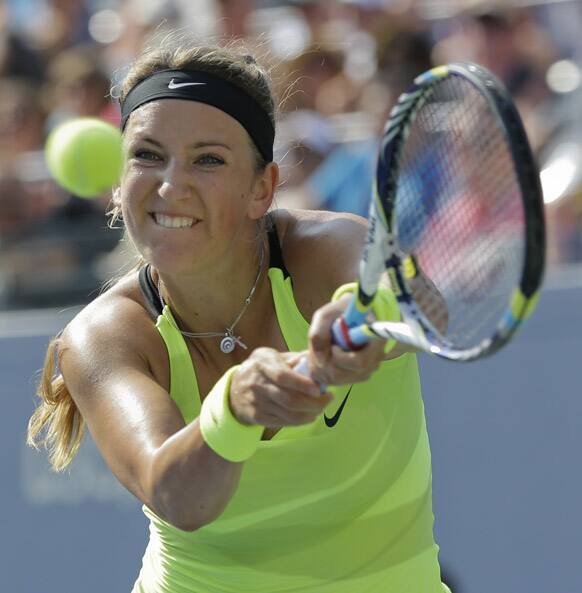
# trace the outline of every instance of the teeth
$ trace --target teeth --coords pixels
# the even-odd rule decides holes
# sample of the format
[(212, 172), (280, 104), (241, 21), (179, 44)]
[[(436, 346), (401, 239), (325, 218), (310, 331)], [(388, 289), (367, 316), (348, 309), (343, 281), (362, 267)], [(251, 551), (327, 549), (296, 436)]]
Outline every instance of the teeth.
[(154, 218), (157, 224), (166, 228), (179, 228), (190, 227), (195, 223), (195, 219), (188, 217), (170, 216), (162, 214), (154, 213)]

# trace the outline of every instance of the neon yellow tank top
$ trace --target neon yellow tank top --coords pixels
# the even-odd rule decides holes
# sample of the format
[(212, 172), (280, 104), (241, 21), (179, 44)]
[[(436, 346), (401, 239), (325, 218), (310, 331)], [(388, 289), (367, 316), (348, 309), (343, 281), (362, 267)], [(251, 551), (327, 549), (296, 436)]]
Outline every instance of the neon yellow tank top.
[[(415, 355), (409, 354), (384, 363), (370, 380), (352, 387), (341, 414), (336, 414), (351, 386), (334, 388), (335, 399), (326, 410), (329, 427), (323, 416), (308, 426), (282, 428), (271, 441), (262, 441), (256, 454), (246, 462), (238, 489), (223, 514), (216, 521), (194, 532), (184, 532), (163, 521), (147, 507), (142, 508), (150, 521), (150, 538), (134, 593), (443, 593), (433, 531), (430, 455)], [(196, 418), (201, 407), (195, 372), (186, 344), (166, 306), (156, 325), (168, 348), (171, 370), (171, 394), (187, 423)], [(307, 347), (308, 325), (295, 304), (291, 282), (279, 268), (270, 267), (269, 274), (278, 321), (289, 350), (301, 350)]]

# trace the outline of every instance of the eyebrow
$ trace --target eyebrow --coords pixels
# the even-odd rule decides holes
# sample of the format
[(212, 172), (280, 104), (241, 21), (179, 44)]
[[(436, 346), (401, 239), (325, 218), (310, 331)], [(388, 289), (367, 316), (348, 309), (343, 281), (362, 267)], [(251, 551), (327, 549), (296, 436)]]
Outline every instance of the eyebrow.
[[(219, 146), (231, 151), (233, 149), (228, 145), (222, 142), (215, 140), (206, 140), (204, 141), (198, 141), (188, 145), (188, 148), (193, 148), (197, 149), (212, 146)], [(142, 137), (135, 140), (144, 141), (153, 144), (163, 149), (162, 143), (150, 137)]]

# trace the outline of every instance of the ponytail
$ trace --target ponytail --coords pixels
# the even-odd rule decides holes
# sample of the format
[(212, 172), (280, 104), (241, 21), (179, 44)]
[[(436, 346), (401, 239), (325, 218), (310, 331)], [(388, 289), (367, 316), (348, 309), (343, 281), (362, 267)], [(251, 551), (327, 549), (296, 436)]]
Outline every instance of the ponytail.
[(27, 444), (38, 450), (41, 446), (47, 449), (50, 463), (53, 469), (57, 472), (63, 471), (71, 462), (79, 449), (84, 433), (84, 421), (66, 386), (63, 378), (58, 369), (60, 337), (53, 338), (48, 346), (41, 378), (38, 387), (37, 394), (41, 401), (33, 413), (28, 423)]

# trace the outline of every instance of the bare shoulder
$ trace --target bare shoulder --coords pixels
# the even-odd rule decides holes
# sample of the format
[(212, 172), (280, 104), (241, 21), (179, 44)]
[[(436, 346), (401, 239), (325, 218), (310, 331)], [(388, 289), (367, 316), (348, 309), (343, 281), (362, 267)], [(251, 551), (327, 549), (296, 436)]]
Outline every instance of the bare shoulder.
[(168, 393), (169, 383), (168, 357), (162, 340), (141, 296), (137, 273), (120, 282), (97, 298), (77, 315), (63, 331), (59, 352), (59, 365), (67, 388), (102, 455), (112, 471), (124, 486), (142, 501), (153, 508), (153, 495), (149, 480), (152, 457), (161, 445), (184, 426), (184, 420)]
[(367, 231), (367, 220), (354, 214), (309, 210), (277, 210), (274, 216), (281, 240), (284, 261), (292, 276), (297, 300), (306, 303), (308, 309), (316, 308), (328, 301), (337, 287), (357, 279), (357, 270)]
[(137, 280), (137, 274), (122, 280), (97, 298), (80, 311), (62, 332), (60, 343), (60, 356), (67, 358), (72, 356), (75, 360), (75, 367), (79, 366), (92, 372), (86, 374), (87, 380), (98, 380), (96, 375), (106, 373), (114, 366), (125, 365), (139, 366), (144, 369), (149, 369), (153, 375), (163, 379), (166, 373), (163, 365), (155, 365), (155, 360), (163, 360), (163, 344), (151, 317), (145, 308)]

